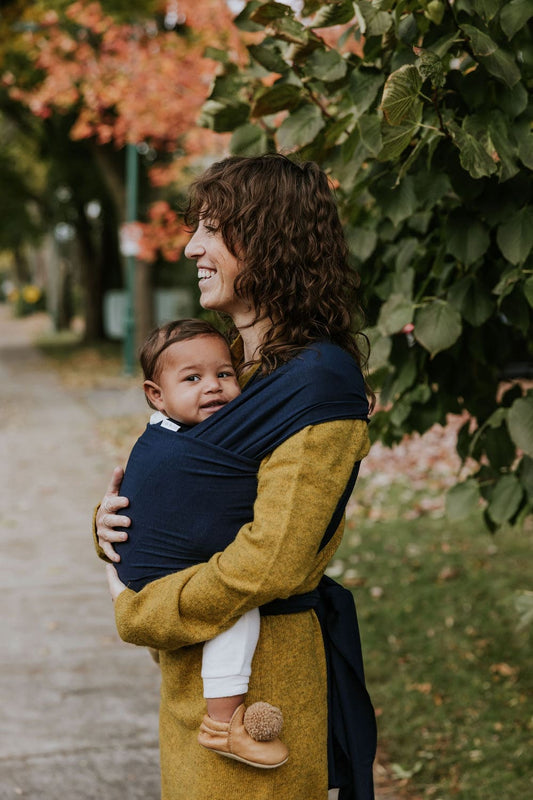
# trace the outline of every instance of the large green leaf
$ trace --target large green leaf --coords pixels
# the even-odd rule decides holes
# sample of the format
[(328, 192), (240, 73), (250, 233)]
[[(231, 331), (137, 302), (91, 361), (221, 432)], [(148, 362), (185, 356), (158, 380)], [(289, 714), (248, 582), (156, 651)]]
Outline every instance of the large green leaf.
[(384, 367), (388, 366), (392, 343), (390, 337), (381, 334), (377, 327), (365, 329), (365, 333), (368, 337), (370, 344), (370, 355), (368, 365), (369, 370), (373, 372)]
[(376, 230), (362, 227), (353, 228), (348, 226), (345, 229), (348, 246), (351, 254), (363, 262), (371, 256), (375, 249), (378, 241)]
[(357, 124), (360, 134), (360, 141), (368, 153), (375, 156), (380, 152), (382, 147), (381, 128), (381, 123), (377, 116), (368, 114), (361, 117)]
[(492, 175), (497, 171), (497, 165), (481, 143), (476, 138), (457, 126), (456, 122), (450, 121), (448, 127), (455, 145), (458, 147), (460, 154), (460, 161), (462, 166), (474, 178), (480, 178)]
[[(500, 110), (492, 109), (489, 113), (485, 112), (468, 116), (463, 120), (463, 130), (479, 142), (492, 157), (497, 165), (500, 182), (505, 181), (517, 174), (520, 169), (517, 162), (518, 151), (511, 134), (509, 120)], [(513, 90), (505, 89), (505, 92), (510, 94)]]
[(394, 126), (399, 125), (406, 121), (412, 122), (414, 110), (419, 101), (419, 94), (422, 84), (422, 79), (417, 68), (412, 65), (404, 65), (390, 75), (385, 84), (381, 105), (387, 123)]
[(446, 495), (445, 506), (447, 516), (449, 520), (453, 522), (464, 519), (472, 515), (479, 507), (480, 494), (478, 485), (476, 480), (472, 478), (451, 488)]
[(396, 294), (392, 294), (388, 299), (381, 307), (377, 326), (380, 333), (384, 336), (386, 336), (400, 332), (406, 324), (412, 323), (414, 306), (412, 301), (402, 295)]
[[(385, 405), (391, 402), (396, 402), (401, 395), (414, 384), (418, 375), (416, 360), (410, 356), (405, 361), (399, 365), (396, 362), (397, 371), (391, 373), (385, 381), (381, 391), (380, 402)], [(408, 396), (413, 397), (411, 391)]]
[(248, 0), (241, 12), (234, 18), (233, 23), (239, 29), (248, 32), (256, 32), (264, 30), (261, 25), (251, 20), (251, 16), (261, 4), (261, 0)]
[(522, 500), (523, 494), (523, 490), (519, 481), (513, 474), (507, 474), (500, 479), (492, 491), (487, 511), (492, 520), (499, 526), (512, 518), (518, 509)]
[(249, 17), (255, 22), (264, 25), (268, 25), (274, 20), (285, 18), (289, 16), (292, 17), (294, 13), (290, 6), (284, 3), (276, 2), (274, 0), (270, 0), (267, 2), (261, 2), (254, 10)]
[(271, 72), (283, 73), (289, 68), (282, 55), (275, 41), (271, 39), (266, 39), (259, 45), (250, 45), (248, 49), (252, 57), (262, 66), (266, 69)]
[(523, 164), (529, 169), (533, 171), (533, 132), (531, 131), (530, 122), (524, 119), (516, 122), (513, 128), (513, 132), (518, 144), (518, 154)]
[(461, 334), (462, 330), (461, 315), (448, 303), (437, 299), (421, 307), (416, 313), (414, 333), (415, 338), (425, 349), (429, 351), (432, 357), (441, 351), (449, 348), (455, 343)]
[(437, 87), (441, 88), (444, 86), (446, 78), (445, 76), (446, 72), (444, 63), (440, 57), (433, 51), (422, 48), (413, 48), (418, 56), (416, 66), (423, 80), (429, 79), (433, 88)]
[(378, 155), (379, 161), (386, 161), (393, 160), (399, 157), (412, 141), (418, 130), (422, 115), (423, 105), (421, 101), (418, 101), (412, 109), (412, 117), (397, 125), (392, 126), (383, 121), (381, 128), (381, 132), (383, 145)]
[(463, 264), (468, 266), (482, 257), (488, 249), (490, 242), (489, 233), (482, 223), (463, 212), (457, 212), (449, 217), (446, 226), (446, 251), (452, 255)]
[(313, 141), (318, 134), (323, 128), (325, 124), (321, 111), (316, 105), (307, 104), (300, 107), (286, 118), (279, 129), (277, 135), (279, 146), (283, 149), (292, 149), (296, 147), (302, 147)]
[(293, 84), (285, 83), (279, 83), (263, 91), (256, 99), (252, 108), (252, 116), (257, 117), (264, 116), (275, 113), (282, 110), (289, 110), (294, 108), (298, 105), (302, 98), (302, 92), (301, 88)]
[(500, 23), (502, 28), (508, 39), (511, 39), (518, 31), (522, 29), (533, 15), (533, 3), (529, 0), (511, 0), (510, 2), (506, 2), (504, 7), (501, 12), (500, 17)]
[(384, 77), (379, 73), (371, 72), (360, 70), (354, 70), (350, 76), (349, 89), (350, 96), (353, 104), (353, 109), (357, 118), (365, 113), (372, 105), (383, 83)]
[(347, 70), (347, 66), (346, 62), (338, 52), (334, 50), (330, 50), (316, 49), (307, 60), (306, 67), (306, 71), (311, 75), (325, 82), (333, 82), (339, 80), (345, 76)]
[(326, 147), (332, 147), (338, 143), (339, 139), (344, 138), (348, 130), (350, 129), (353, 122), (353, 114), (349, 114), (336, 119), (328, 121), (326, 128), (324, 131), (324, 139)]
[(458, 310), (461, 314), (472, 326), (477, 327), (483, 324), (491, 315), (494, 309), (495, 304), (487, 290), (476, 281), (473, 276), (467, 276), (450, 287), (448, 294), (448, 299), (451, 305)]
[(266, 152), (268, 145), (268, 141), (266, 133), (263, 129), (258, 126), (251, 124), (246, 124), (237, 128), (233, 133), (230, 144), (230, 150), (232, 154), (242, 156), (255, 156), (260, 155)]
[(505, 0), (473, 0), (474, 9), (481, 17), (488, 21), (494, 18), (503, 4)]
[(530, 457), (533, 458), (533, 397), (530, 393), (528, 396), (516, 399), (508, 412), (507, 422), (511, 436), (517, 447)]
[(232, 131), (247, 121), (249, 115), (250, 109), (248, 105), (239, 101), (231, 102), (230, 101), (224, 102), (220, 100), (212, 100), (208, 99), (203, 105), (201, 114), (199, 120), (199, 125), (209, 128), (217, 132), (225, 132)]
[(297, 46), (308, 45), (314, 34), (308, 29), (303, 26), (299, 21), (289, 17), (273, 20), (269, 26), (275, 32), (277, 37), (282, 40)]
[(312, 22), (314, 28), (319, 28), (345, 24), (351, 21), (355, 16), (354, 5), (352, 0), (335, 0), (326, 4), (321, 4), (322, 6), (317, 13)]
[[(494, 85), (493, 90), (497, 104), (501, 110), (506, 115), (512, 120), (521, 115), (528, 105), (528, 92), (522, 82), (518, 82), (514, 87), (510, 88), (500, 83)], [(512, 130), (515, 134), (516, 124)]]
[(357, 18), (360, 26), (361, 32), (367, 38), (375, 36), (381, 36), (389, 30), (393, 23), (393, 19), (391, 14), (385, 11), (380, 11), (380, 4), (366, 0), (359, 0), (355, 5)]
[(501, 425), (496, 428), (487, 428), (484, 432), (482, 439), (482, 446), (492, 468), (500, 471), (511, 466), (516, 456), (516, 449), (505, 425)]
[(517, 162), (517, 158), (518, 154), (516, 146), (513, 144), (508, 122), (502, 113), (493, 110), (489, 116), (488, 125), (488, 133), (500, 160), (499, 177), (501, 182), (510, 179), (519, 172), (519, 166)]
[(445, 9), (445, 5), (443, 0), (429, 0), (426, 7), (424, 12), (425, 16), (429, 19), (436, 25), (440, 25), (442, 21), (444, 15)]
[(525, 206), (510, 217), (509, 220), (498, 227), (497, 236), (497, 242), (500, 249), (505, 258), (514, 265), (524, 264), (533, 246), (533, 206)]
[(416, 209), (418, 200), (416, 194), (414, 181), (410, 174), (403, 179), (399, 185), (393, 188), (386, 184), (378, 187), (374, 190), (375, 196), (379, 204), (381, 213), (392, 221), (396, 227), (403, 221), (411, 216)]
[(472, 25), (462, 24), (461, 28), (470, 41), (474, 55), (478, 57), (480, 61), (490, 73), (510, 87), (514, 86), (520, 79), (521, 75), (520, 70), (511, 54), (503, 50), (485, 33)]
[(530, 306), (533, 308), (533, 275), (525, 281), (524, 286), (524, 294)]

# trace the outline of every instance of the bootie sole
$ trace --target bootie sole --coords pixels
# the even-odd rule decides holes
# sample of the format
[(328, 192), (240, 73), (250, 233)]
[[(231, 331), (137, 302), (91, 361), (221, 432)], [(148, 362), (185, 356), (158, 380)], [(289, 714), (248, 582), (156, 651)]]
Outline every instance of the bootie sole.
[(256, 768), (265, 769), (272, 769), (283, 765), (288, 761), (288, 757), (282, 761), (275, 764), (263, 764), (248, 760), (244, 758), (228, 752), (217, 750), (199, 743), (205, 749), (223, 756)]

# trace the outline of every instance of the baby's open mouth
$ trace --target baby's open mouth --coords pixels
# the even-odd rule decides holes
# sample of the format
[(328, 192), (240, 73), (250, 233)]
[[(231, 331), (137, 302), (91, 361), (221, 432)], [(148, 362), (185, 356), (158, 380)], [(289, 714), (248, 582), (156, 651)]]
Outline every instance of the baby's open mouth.
[(221, 400), (214, 400), (210, 402), (202, 405), (201, 408), (204, 409), (217, 408), (221, 407), (225, 405), (227, 401)]

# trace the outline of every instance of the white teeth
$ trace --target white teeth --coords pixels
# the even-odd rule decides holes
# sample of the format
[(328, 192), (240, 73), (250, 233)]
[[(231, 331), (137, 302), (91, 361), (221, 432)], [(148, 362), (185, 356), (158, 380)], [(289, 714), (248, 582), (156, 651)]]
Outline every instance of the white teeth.
[(202, 268), (198, 268), (198, 279), (207, 279), (211, 278), (214, 273), (213, 271), (206, 269)]

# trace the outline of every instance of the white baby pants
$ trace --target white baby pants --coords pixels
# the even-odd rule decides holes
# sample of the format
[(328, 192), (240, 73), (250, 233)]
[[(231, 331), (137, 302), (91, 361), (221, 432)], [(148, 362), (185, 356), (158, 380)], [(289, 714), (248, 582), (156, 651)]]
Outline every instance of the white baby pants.
[(252, 609), (239, 618), (235, 624), (230, 628), (204, 644), (203, 651), (201, 676), (203, 680), (205, 698), (227, 697), (246, 694), (251, 673), (251, 666), (260, 631), (260, 614), (258, 609)]

